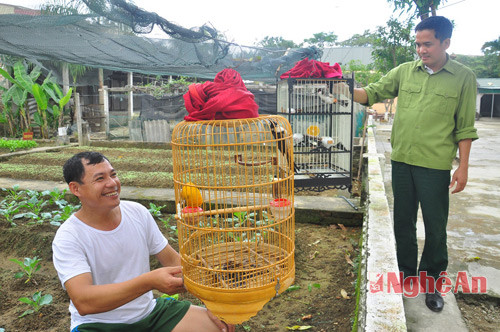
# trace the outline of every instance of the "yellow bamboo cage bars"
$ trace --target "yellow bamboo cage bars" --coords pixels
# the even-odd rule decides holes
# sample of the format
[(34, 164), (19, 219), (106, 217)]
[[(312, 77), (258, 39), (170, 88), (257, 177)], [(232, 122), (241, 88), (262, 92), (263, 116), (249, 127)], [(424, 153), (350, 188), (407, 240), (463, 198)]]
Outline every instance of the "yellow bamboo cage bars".
[(288, 121), (282, 116), (267, 115), (256, 118), (187, 122), (181, 122), (173, 130), (172, 139), (174, 188), (176, 201), (179, 245), (185, 285), (188, 290), (203, 301), (209, 310), (227, 323), (239, 324), (253, 316), (272, 298), (285, 290), (293, 283), (295, 274), (294, 255), (294, 179), (292, 130)]

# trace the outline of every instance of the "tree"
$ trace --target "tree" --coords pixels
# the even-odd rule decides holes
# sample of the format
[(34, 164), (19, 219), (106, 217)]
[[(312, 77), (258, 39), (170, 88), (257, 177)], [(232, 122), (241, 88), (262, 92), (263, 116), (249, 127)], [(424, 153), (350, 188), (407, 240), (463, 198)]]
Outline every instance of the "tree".
[(430, 13), (432, 16), (436, 16), (436, 12), (439, 5), (446, 3), (447, 0), (387, 0), (388, 3), (393, 3), (395, 7), (395, 12), (399, 9), (402, 11), (406, 10), (407, 13), (411, 13), (411, 17), (419, 16), (422, 20), (428, 17)]
[(457, 61), (465, 65), (473, 70), (477, 77), (484, 78), (500, 78), (500, 37), (496, 40), (490, 41), (484, 44), (481, 49), (484, 55), (482, 56), (477, 56), (457, 55), (456, 58)]
[(491, 41), (484, 43), (481, 49), (482, 51), (485, 55), (495, 55), (499, 57), (500, 57), (500, 37), (496, 40)]
[(347, 66), (341, 68), (344, 73), (355, 73), (355, 77), (357, 82), (361, 84), (361, 86), (366, 86), (371, 83), (378, 81), (382, 77), (382, 73), (376, 70), (375, 69), (373, 64), (364, 65), (358, 60), (351, 60)]
[(310, 45), (311, 46), (315, 46), (321, 49), (325, 47), (330, 47), (334, 46), (337, 42), (338, 36), (332, 32), (324, 33), (326, 32), (319, 32), (321, 33), (316, 33), (310, 38), (304, 39), (304, 43), (306, 43)]
[(496, 40), (487, 42), (483, 45), (481, 49), (485, 56), (486, 66), (491, 69), (488, 77), (495, 78), (497, 77), (500, 78), (500, 37)]
[(500, 77), (500, 72), (498, 66), (498, 62), (496, 57), (486, 56), (487, 55), (481, 56), (457, 55), (453, 55), (455, 58), (455, 60), (463, 64), (471, 69), (475, 73), (476, 77), (481, 78), (491, 78)]
[[(356, 79), (363, 86), (376, 81), (385, 73), (400, 64), (415, 59), (416, 51), (414, 46), (412, 34), (413, 26), (412, 22), (402, 23), (393, 18), (391, 18), (385, 27), (379, 26), (375, 32), (371, 32), (367, 30), (361, 35), (355, 35), (341, 44), (345, 46), (372, 46), (375, 50), (371, 53), (374, 60), (374, 65), (364, 66), (359, 63), (353, 62), (349, 63), (349, 70), (356, 73)], [(395, 100), (384, 100), (386, 111), (392, 110), (391, 106)]]
[(378, 26), (376, 34), (375, 32), (376, 37), (373, 43), (374, 50), (372, 54), (375, 61), (375, 67), (380, 71), (385, 73), (399, 65), (405, 62), (414, 60), (416, 55), (416, 51), (414, 46), (412, 33), (413, 29), (413, 22), (402, 23), (393, 18), (391, 18), (387, 23), (386, 27)]
[(368, 30), (365, 30), (363, 34), (356, 34), (354, 35), (350, 38), (346, 40), (339, 43), (340, 46), (359, 46), (357, 47), (373, 46), (374, 42), (376, 38), (376, 34)]
[(39, 7), (43, 14), (54, 15), (71, 15), (87, 13), (89, 12), (87, 6), (80, 0), (47, 0)]
[(280, 36), (278, 37), (274, 37), (266, 36), (259, 42), (257, 44), (262, 47), (267, 48), (276, 48), (283, 49), (294, 48), (298, 48), (302, 46), (302, 44), (297, 45), (291, 40), (287, 40)]
[(375, 65), (373, 69), (380, 72), (385, 73), (400, 64), (405, 62), (414, 60), (416, 55), (412, 33), (414, 25), (411, 21), (407, 22), (400, 22), (392, 17), (388, 22), (386, 26), (381, 26), (377, 27), (375, 33), (365, 29), (364, 34), (354, 34), (351, 38), (339, 43), (342, 46), (370, 46), (374, 48), (372, 55)]
[(52, 128), (57, 128), (62, 122), (64, 114), (64, 107), (68, 102), (72, 92), (71, 88), (65, 96), (59, 86), (50, 75), (45, 78), (41, 84), (37, 83), (41, 74), (40, 68), (36, 66), (31, 70), (32, 65), (19, 61), (14, 64), (13, 68), (14, 76), (10, 75), (8, 70), (0, 69), (0, 74), (11, 83), (10, 89), (3, 88), (2, 101), (4, 108), (2, 117), (9, 125), (11, 133), (13, 136), (31, 128), (30, 116), (26, 106), (28, 96), (32, 95), (35, 99), (37, 103), (37, 111), (34, 115), (34, 121), (39, 125), (43, 138), (49, 138), (48, 131)]

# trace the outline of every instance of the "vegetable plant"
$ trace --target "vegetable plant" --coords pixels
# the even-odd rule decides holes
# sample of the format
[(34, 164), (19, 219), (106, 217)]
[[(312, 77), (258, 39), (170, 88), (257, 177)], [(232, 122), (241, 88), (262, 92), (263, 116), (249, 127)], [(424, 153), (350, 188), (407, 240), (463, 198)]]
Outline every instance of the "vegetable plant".
[[(178, 233), (178, 230), (176, 225), (170, 225), (170, 220), (171, 222), (174, 218), (174, 215), (169, 215), (166, 219), (164, 218), (159, 217), (159, 219), (163, 224), (165, 228), (170, 230), (170, 231), (174, 232), (177, 237)], [(178, 241), (174, 238), (170, 237), (170, 241), (171, 240), (175, 242)]]
[(1, 139), (0, 142), (0, 148), (8, 148), (10, 152), (14, 152), (18, 149), (22, 149), (31, 148), (37, 147), (38, 145), (35, 141), (29, 140), (11, 140)]
[(53, 298), (51, 294), (47, 294), (43, 295), (41, 291), (35, 293), (34, 294), (31, 299), (27, 297), (23, 297), (19, 299), (19, 301), (28, 304), (31, 308), (23, 312), (19, 317), (20, 318), (33, 313), (38, 312), (41, 308), (42, 306), (51, 304), (53, 299)]
[[(0, 216), (3, 216), (13, 227), (17, 225), (14, 220), (30, 219), (32, 223), (41, 224), (48, 220), (52, 226), (59, 226), (75, 212), (79, 209), (81, 205), (73, 205), (68, 203), (64, 198), (67, 189), (61, 191), (56, 188), (52, 190), (48, 190), (41, 192), (34, 190), (19, 190), (19, 184), (10, 189), (2, 188), (7, 194), (4, 199), (0, 202)], [(47, 211), (49, 208), (56, 205), (58, 210)]]
[(55, 226), (59, 226), (65, 221), (75, 212), (79, 209), (80, 209), (81, 205), (80, 204), (76, 205), (73, 205), (69, 204), (62, 207), (61, 206), (61, 210), (52, 211), (52, 215), (48, 218), (46, 219), (51, 219), (50, 224)]
[(24, 191), (20, 190), (20, 186), (16, 184), (11, 188), (2, 188), (2, 191), (7, 192), (7, 194), (6, 199), (19, 200), (22, 196), (24, 193)]
[(318, 283), (311, 283), (313, 284), (309, 284), (308, 287), (308, 291), (311, 292), (314, 286), (314, 288), (319, 288), (317, 289), (321, 288), (321, 285)]
[(22, 278), (26, 275), (28, 279), (24, 282), (27, 283), (31, 280), (36, 284), (36, 282), (33, 278), (33, 276), (41, 267), (40, 263), (41, 259), (36, 256), (32, 257), (34, 258), (26, 257), (25, 257), (23, 261), (22, 261), (15, 259), (10, 259), (10, 261), (14, 262), (19, 265), (22, 270), (21, 272), (16, 273), (14, 277), (17, 279)]
[(0, 215), (4, 217), (11, 225), (12, 227), (16, 227), (16, 223), (14, 221), (15, 214), (19, 211), (19, 207), (16, 201), (9, 201), (3, 200), (1, 206), (0, 211)]
[(162, 216), (161, 209), (165, 208), (166, 206), (167, 205), (162, 205), (162, 206), (154, 204), (155, 203), (150, 202), (149, 204), (150, 208), (148, 209), (151, 214), (155, 217), (159, 217)]
[(54, 204), (58, 206), (60, 208), (62, 208), (67, 205), (67, 201), (65, 199), (65, 195), (67, 191), (67, 189), (65, 189), (61, 191), (57, 188), (52, 189), (54, 190), (46, 190), (40, 193), (40, 196), (45, 197), (45, 196), (49, 196), (50, 197), (48, 203), (49, 205)]
[(20, 208), (24, 208), (28, 210), (28, 212), (22, 213), (15, 216), (14, 215), (14, 219), (22, 218), (26, 218), (31, 219), (38, 222), (38, 223), (43, 222), (43, 218), (41, 214), (42, 210), (48, 203), (48, 201), (39, 198), (38, 195), (32, 195), (29, 199), (24, 201), (20, 203)]

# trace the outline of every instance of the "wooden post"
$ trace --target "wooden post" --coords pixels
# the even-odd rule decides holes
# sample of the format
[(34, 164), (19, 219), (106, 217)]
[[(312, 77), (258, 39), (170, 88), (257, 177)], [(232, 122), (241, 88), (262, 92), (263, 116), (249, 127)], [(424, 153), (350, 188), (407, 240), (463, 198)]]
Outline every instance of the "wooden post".
[(128, 96), (128, 113), (129, 121), (132, 119), (133, 115), (133, 74), (134, 73), (130, 72), (128, 74), (128, 86), (130, 90), (129, 89)]
[(80, 105), (79, 93), (75, 93), (75, 108), (77, 123), (78, 140), (79, 146), (83, 146), (84, 144), (83, 134), (82, 125), (82, 117)]
[[(62, 77), (63, 87), (62, 85), (63, 91), (63, 95), (67, 94), (69, 90), (69, 64), (63, 61), (62, 66)], [(59, 121), (59, 125), (63, 125), (65, 121), (61, 121), (64, 117), (61, 113), (61, 117)], [(68, 136), (63, 135), (63, 141), (65, 141), (67, 137)], [(59, 133), (58, 137), (62, 135), (60, 134)], [(73, 120), (75, 119), (71, 119), (71, 123)], [(63, 110), (60, 111), (63, 112)]]
[[(99, 67), (98, 71), (99, 85), (99, 110), (101, 114), (101, 115), (105, 115), (104, 107), (104, 103), (107, 102), (109, 103), (107, 96), (107, 94), (105, 98), (103, 89), (104, 85), (104, 78), (103, 69)], [(101, 129), (106, 126), (105, 119), (104, 117), (100, 122), (100, 127)]]
[(98, 75), (99, 93), (99, 105), (103, 105), (103, 100), (104, 100), (102, 91), (104, 83), (103, 69), (101, 68), (99, 68), (98, 71)]
[(69, 90), (69, 64), (64, 62), (62, 65), (62, 74), (63, 90), (63, 94), (66, 95)]
[(102, 94), (104, 98), (103, 101), (103, 108), (104, 116), (105, 130), (106, 138), (109, 139), (110, 137), (110, 128), (109, 109), (108, 86), (107, 88), (107, 86), (103, 86), (103, 92)]

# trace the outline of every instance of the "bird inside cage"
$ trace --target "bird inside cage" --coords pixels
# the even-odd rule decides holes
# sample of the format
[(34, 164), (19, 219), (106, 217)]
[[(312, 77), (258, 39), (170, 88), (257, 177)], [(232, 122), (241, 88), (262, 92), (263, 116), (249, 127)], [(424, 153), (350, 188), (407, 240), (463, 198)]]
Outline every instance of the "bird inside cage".
[(349, 100), (341, 97), (340, 95), (333, 94), (329, 92), (326, 92), (321, 89), (317, 89), (313, 94), (317, 96), (321, 101), (327, 104), (338, 104), (344, 107), (348, 107), (349, 105)]

